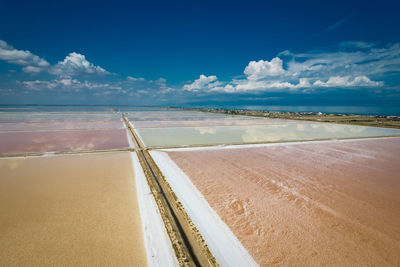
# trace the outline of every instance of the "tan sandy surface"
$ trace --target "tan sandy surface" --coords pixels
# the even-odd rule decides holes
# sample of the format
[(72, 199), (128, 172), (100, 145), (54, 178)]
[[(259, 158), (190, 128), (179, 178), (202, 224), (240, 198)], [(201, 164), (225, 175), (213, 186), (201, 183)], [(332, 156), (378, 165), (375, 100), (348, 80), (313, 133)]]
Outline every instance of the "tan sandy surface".
[(0, 132), (0, 154), (32, 152), (76, 151), (95, 150), (117, 149), (122, 148), (128, 148), (129, 146), (125, 129), (109, 129), (105, 130), (85, 130), (63, 131), (35, 132)]
[(192, 180), (221, 218), (225, 221), (256, 261), (263, 266), (275, 265), (300, 266), (400, 266), (400, 138), (386, 138), (388, 139), (273, 146), (256, 148), (215, 150), (168, 152), (170, 156)]
[(0, 266), (146, 266), (146, 257), (134, 179), (130, 156), (128, 152), (82, 155), (68, 155), (48, 157), (0, 159)]

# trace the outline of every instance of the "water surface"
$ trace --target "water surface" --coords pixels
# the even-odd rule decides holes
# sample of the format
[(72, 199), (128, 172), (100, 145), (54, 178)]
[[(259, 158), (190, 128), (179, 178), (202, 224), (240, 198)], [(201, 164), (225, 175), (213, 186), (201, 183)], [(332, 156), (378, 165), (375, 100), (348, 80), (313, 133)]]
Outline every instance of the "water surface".
[(360, 138), (386, 136), (400, 136), (400, 129), (395, 129), (346, 125), (326, 123), (302, 123), (292, 124), (266, 125), (236, 126), (191, 127), (161, 128), (142, 128), (136, 129), (145, 145), (149, 147), (169, 147), (198, 145), (231, 144), (260, 143), (315, 140), (326, 139)]

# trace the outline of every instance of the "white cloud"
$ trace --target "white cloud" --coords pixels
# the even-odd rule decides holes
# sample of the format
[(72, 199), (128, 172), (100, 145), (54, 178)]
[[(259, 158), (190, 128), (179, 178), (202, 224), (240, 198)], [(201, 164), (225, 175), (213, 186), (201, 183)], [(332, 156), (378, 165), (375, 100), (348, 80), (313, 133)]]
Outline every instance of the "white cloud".
[(36, 80), (32, 81), (26, 81), (22, 82), (23, 85), (29, 89), (35, 91), (40, 91), (44, 89), (53, 89), (58, 86), (57, 85), (54, 81), (47, 81)]
[(145, 81), (145, 79), (140, 77), (141, 78), (136, 78), (131, 76), (127, 76), (126, 80), (127, 79), (129, 81)]
[(372, 81), (367, 77), (363, 75), (364, 76), (358, 76), (353, 78), (350, 76), (346, 76), (342, 77), (338, 76), (333, 76), (328, 79), (327, 82), (323, 82), (320, 80), (315, 81), (313, 85), (319, 87), (348, 87), (361, 86), (370, 87), (379, 86), (383, 85), (383, 82), (376, 82)]
[(358, 42), (347, 42), (344, 47), (342, 43), (338, 46), (345, 49), (336, 51), (330, 52), (323, 52), (301, 53), (297, 54), (286, 51), (279, 55), (286, 58), (288, 67), (287, 71), (289, 76), (296, 77), (304, 77), (322, 79), (334, 76), (350, 76), (354, 77), (362, 75), (368, 76), (382, 76), (386, 73), (395, 71), (400, 73), (400, 44), (394, 44), (380, 48), (374, 47), (373, 44)]
[(45, 71), (58, 77), (45, 80), (16, 81), (26, 92), (33, 91), (47, 91), (51, 90), (56, 91), (70, 92), (89, 91), (98, 95), (123, 94), (136, 96), (143, 94), (164, 97), (176, 90), (172, 87), (168, 86), (167, 82), (163, 77), (156, 80), (147, 80), (144, 78), (138, 78), (131, 76), (126, 77), (126, 79), (108, 79), (104, 83), (105, 78), (100, 79), (104, 82), (100, 82), (97, 76), (111, 74), (103, 68), (88, 61), (84, 55), (74, 52), (71, 53), (63, 60), (52, 66), (46, 61), (28, 51), (18, 50), (9, 45), (5, 42), (0, 40), (0, 60), (4, 60), (10, 63), (22, 66), (23, 72), (37, 73)]
[(217, 77), (215, 76), (206, 76), (202, 74), (201, 74), (199, 78), (200, 79), (195, 80), (193, 83), (184, 85), (184, 90), (191, 91), (195, 91), (207, 89), (212, 89), (218, 85), (214, 83), (217, 81)]
[(88, 80), (79, 80), (79, 78), (73, 78), (70, 76), (59, 76), (58, 78), (50, 80), (38, 80), (18, 82), (25, 88), (31, 91), (41, 91), (54, 90), (66, 92), (71, 92), (90, 91), (96, 95), (107, 95), (114, 94), (134, 96), (143, 95), (163, 96), (174, 91), (174, 89), (167, 86), (165, 79), (161, 78), (156, 80), (134, 79), (134, 81), (131, 79), (101, 82), (96, 82)]
[(265, 78), (271, 76), (277, 76), (285, 73), (285, 71), (282, 66), (283, 66), (283, 62), (282, 61), (279, 57), (275, 57), (270, 61), (258, 60), (260, 61), (250, 61), (247, 67), (245, 68), (244, 73), (247, 77), (247, 79), (252, 80), (257, 80)]
[(301, 78), (300, 77), (299, 82), (296, 86), (296, 88), (309, 88), (311, 86), (310, 82), (308, 78)]
[(93, 74), (98, 74), (102, 75), (109, 74), (109, 72), (99, 66), (97, 66), (87, 60), (85, 56), (75, 52), (73, 52), (66, 56), (64, 60), (59, 62), (48, 71), (52, 74), (61, 75), (72, 75)]
[[(185, 84), (182, 89), (191, 92), (224, 92), (233, 93), (265, 91), (289, 91), (306, 92), (318, 90), (329, 90), (329, 88), (348, 88), (352, 89), (378, 87), (391, 89), (390, 79), (385, 79), (387, 75), (397, 75), (400, 71), (400, 44), (392, 44), (381, 47), (377, 44), (358, 41), (348, 41), (340, 43), (333, 49), (329, 51), (316, 51), (305, 53), (294, 53), (287, 50), (269, 59), (250, 61), (244, 69), (244, 77), (226, 81), (221, 81), (214, 75), (207, 76), (203, 74), (197, 79), (191, 83)], [(109, 79), (103, 83), (90, 81), (89, 75), (93, 76), (109, 74), (105, 69), (88, 61), (84, 55), (75, 52), (71, 53), (63, 60), (52, 66), (45, 60), (28, 51), (18, 50), (0, 40), (0, 59), (21, 66), (24, 72), (35, 73), (46, 71), (57, 76), (58, 78), (45, 81), (38, 80), (21, 82), (25, 88), (32, 90), (93, 90), (100, 94), (106, 91), (110, 94), (118, 93), (137, 96), (141, 94), (167, 96), (177, 91), (175, 87), (168, 86), (167, 81), (162, 78), (155, 80), (146, 80), (145, 78), (129, 76), (124, 79), (115, 80)]]
[(9, 45), (4, 41), (0, 40), (0, 59), (12, 64), (21, 65), (19, 66), (24, 66), (23, 71), (37, 73), (48, 67), (50, 64), (44, 59), (37, 56), (33, 54), (27, 50), (18, 50)]
[(82, 82), (77, 79), (74, 79), (70, 77), (63, 78), (55, 79), (47, 81), (45, 80), (23, 81), (22, 83), (27, 89), (35, 91), (51, 90), (72, 91), (79, 91), (83, 89), (94, 90), (121, 90), (121, 87), (115, 84), (107, 83), (102, 83), (90, 82), (86, 80)]
[(239, 80), (235, 81), (236, 85), (234, 86), (236, 91), (251, 91), (255, 90), (272, 89), (293, 88), (294, 88), (294, 85), (288, 82), (274, 81), (268, 81), (262, 80), (258, 81), (250, 80)]
[(216, 76), (200, 76), (200, 78), (191, 84), (184, 85), (183, 89), (193, 91), (218, 91), (234, 93), (257, 91), (291, 91), (308, 92), (311, 90), (333, 88), (349, 88), (351, 89), (386, 86), (390, 90), (390, 85), (383, 82), (386, 76), (400, 73), (400, 44), (393, 44), (378, 48), (376, 44), (369, 43), (358, 41), (341, 43), (336, 47), (336, 51), (324, 51), (304, 53), (293, 53), (287, 50), (280, 53), (275, 57), (270, 60), (250, 61), (244, 70), (245, 78), (232, 80), (227, 82), (217, 81)]
[(9, 45), (4, 41), (0, 40), (0, 59), (12, 64), (23, 66), (22, 71), (30, 73), (38, 73), (44, 70), (48, 71), (51, 74), (67, 76), (75, 75), (90, 74), (101, 74), (99, 75), (109, 74), (109, 72), (99, 66), (97, 66), (87, 60), (84, 55), (74, 52), (70, 53), (65, 59), (52, 66), (44, 59), (31, 53), (30, 51), (26, 50), (18, 50)]
[(286, 81), (272, 80), (248, 80), (246, 79), (234, 80), (229, 84), (228, 84), (223, 87), (218, 87), (215, 91), (234, 92), (238, 92), (261, 91), (275, 91), (294, 90), (311, 87), (309, 79), (305, 78), (301, 78), (297, 84), (291, 83)]

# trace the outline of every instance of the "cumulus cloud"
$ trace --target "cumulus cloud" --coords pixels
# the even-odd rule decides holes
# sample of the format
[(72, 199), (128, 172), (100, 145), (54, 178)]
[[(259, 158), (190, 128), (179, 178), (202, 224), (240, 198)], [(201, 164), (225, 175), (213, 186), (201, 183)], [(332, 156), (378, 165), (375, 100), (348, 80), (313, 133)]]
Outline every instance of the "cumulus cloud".
[(267, 88), (273, 89), (288, 88), (292, 88), (295, 86), (294, 85), (288, 82), (272, 81), (258, 80), (260, 81), (248, 80), (237, 80), (233, 82), (235, 85), (234, 87), (236, 91), (244, 91), (261, 90)]
[(162, 97), (166, 97), (174, 91), (173, 87), (169, 86), (164, 78), (160, 78), (155, 80), (146, 80), (146, 78), (129, 76), (124, 79), (117, 78), (118, 76), (114, 75), (107, 77), (104, 76), (111, 73), (103, 68), (90, 62), (83, 54), (73, 52), (68, 55), (61, 61), (53, 65), (41, 58), (31, 53), (30, 51), (18, 50), (9, 45), (5, 42), (0, 40), (0, 59), (12, 64), (21, 65), (24, 72), (35, 73), (44, 72), (57, 76), (46, 79), (44, 75), (39, 76), (43, 79), (19, 81), (15, 81), (18, 87), (25, 93), (40, 91), (80, 92), (91, 92), (92, 95), (103, 95), (120, 94), (130, 96), (139, 97), (143, 95), (149, 95)]
[(109, 74), (109, 72), (99, 66), (97, 66), (87, 60), (85, 56), (75, 52), (73, 52), (66, 56), (64, 60), (57, 63), (57, 64), (50, 68), (49, 72), (52, 74), (61, 75), (71, 75), (98, 74), (102, 75)]
[(370, 80), (367, 76), (363, 75), (364, 76), (358, 76), (353, 78), (350, 76), (343, 76), (345, 77), (335, 76), (331, 77), (325, 82), (318, 80), (314, 82), (314, 86), (325, 87), (349, 87), (360, 86), (371, 87), (383, 85), (383, 82), (375, 82)]
[(333, 51), (324, 51), (304, 53), (293, 53), (287, 50), (280, 53), (275, 57), (269, 60), (250, 61), (244, 70), (245, 77), (224, 82), (217, 80), (216, 76), (200, 76), (200, 78), (191, 84), (184, 85), (183, 89), (194, 91), (218, 91), (234, 93), (257, 91), (302, 91), (307, 92), (311, 89), (345, 88), (354, 89), (361, 88), (382, 87), (384, 84), (388, 89), (391, 85), (384, 83), (386, 75), (400, 74), (400, 44), (390, 44), (383, 47), (377, 47), (377, 44), (358, 41), (341, 42)]
[(83, 90), (81, 89), (92, 90), (97, 92), (104, 91), (119, 91), (123, 88), (117, 83), (102, 83), (87, 81), (88, 80), (81, 81), (77, 79), (74, 79), (70, 77), (61, 78), (49, 80), (43, 80), (23, 81), (22, 85), (26, 88), (33, 91), (58, 90), (59, 91), (73, 91), (77, 92)]
[(119, 79), (114, 76), (105, 77), (97, 77), (110, 74), (107, 70), (88, 61), (84, 55), (73, 52), (54, 65), (50, 65), (46, 60), (35, 55), (28, 51), (18, 50), (0, 40), (0, 59), (10, 63), (22, 66), (23, 72), (36, 73), (45, 71), (55, 76), (46, 81), (37, 80), (20, 82), (28, 90), (92, 90), (99, 94), (111, 94), (118, 93), (130, 96), (150, 95), (157, 96), (168, 96), (174, 92), (183, 94), (205, 92), (249, 93), (260, 92), (308, 92), (318, 90), (327, 91), (331, 88), (349, 89), (366, 88), (384, 88), (389, 90), (391, 85), (388, 76), (393, 77), (400, 74), (400, 44), (391, 44), (384, 46), (374, 43), (369, 43), (361, 41), (350, 41), (342, 42), (329, 50), (298, 53), (286, 50), (278, 54), (274, 57), (251, 61), (243, 69), (244, 76), (221, 82), (215, 75), (206, 75), (202, 74), (195, 80), (184, 85), (180, 90), (173, 86), (169, 86), (165, 79), (150, 80), (140, 77), (129, 76), (124, 79)]
[(285, 81), (273, 80), (248, 80), (246, 79), (234, 80), (229, 84), (227, 84), (223, 87), (218, 87), (219, 91), (230, 92), (244, 92), (264, 90), (272, 91), (276, 91), (295, 90), (302, 88), (307, 88), (311, 87), (311, 85), (308, 78), (300, 78), (298, 83), (293, 83)]
[(207, 89), (212, 89), (218, 85), (218, 82), (216, 85), (215, 82), (217, 82), (217, 77), (212, 75), (213, 76), (208, 76), (201, 74), (198, 80), (197, 78), (193, 83), (184, 85), (184, 90), (191, 91), (195, 91)]
[(22, 84), (27, 88), (34, 91), (40, 91), (44, 89), (52, 89), (56, 87), (58, 85), (52, 81), (47, 81), (36, 80), (32, 81), (23, 81)]
[(47, 80), (36, 80), (19, 82), (23, 87), (29, 91), (46, 91), (75, 92), (90, 92), (94, 95), (124, 95), (138, 97), (145, 95), (160, 96), (166, 95), (174, 91), (174, 89), (168, 86), (166, 80), (162, 78), (155, 80), (147, 80), (143, 78), (138, 78), (128, 77), (124, 80), (118, 80), (102, 82), (78, 78), (73, 78), (73, 76), (58, 76), (58, 78)]
[(25, 87), (31, 90), (36, 91), (51, 90), (57, 88), (64, 88), (65, 86), (76, 89), (82, 87), (82, 83), (75, 79), (68, 78), (66, 79), (57, 79), (46, 81), (47, 80), (43, 80), (23, 81), (22, 83)]
[(257, 80), (271, 76), (277, 76), (285, 73), (285, 71), (282, 66), (283, 66), (283, 62), (282, 61), (279, 57), (275, 57), (270, 61), (258, 60), (260, 61), (250, 61), (247, 67), (245, 68), (244, 73), (247, 77), (247, 79), (252, 80)]
[(33, 54), (27, 50), (19, 50), (9, 45), (4, 41), (0, 39), (0, 59), (12, 64), (23, 66), (23, 71), (28, 72), (37, 73), (51, 65), (44, 59), (38, 56)]
[(27, 50), (19, 50), (9, 45), (4, 41), (0, 40), (0, 59), (12, 64), (18, 65), (23, 67), (22, 70), (29, 73), (39, 73), (43, 71), (48, 71), (50, 74), (67, 76), (76, 75), (96, 74), (100, 75), (111, 74), (103, 68), (88, 61), (84, 55), (74, 52), (70, 53), (65, 59), (52, 66), (51, 64), (44, 59), (34, 54)]

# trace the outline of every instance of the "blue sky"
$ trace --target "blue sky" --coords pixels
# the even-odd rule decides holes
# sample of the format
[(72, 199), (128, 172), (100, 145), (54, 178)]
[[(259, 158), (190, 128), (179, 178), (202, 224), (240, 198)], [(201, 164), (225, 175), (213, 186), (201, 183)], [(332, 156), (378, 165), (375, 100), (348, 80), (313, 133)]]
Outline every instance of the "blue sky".
[(400, 100), (400, 19), (398, 13), (400, 6), (398, 1), (172, 1), (111, 2), (88, 1), (84, 3), (71, 1), (2, 1), (0, 14), (0, 104), (89, 104), (222, 105), (396, 105)]

